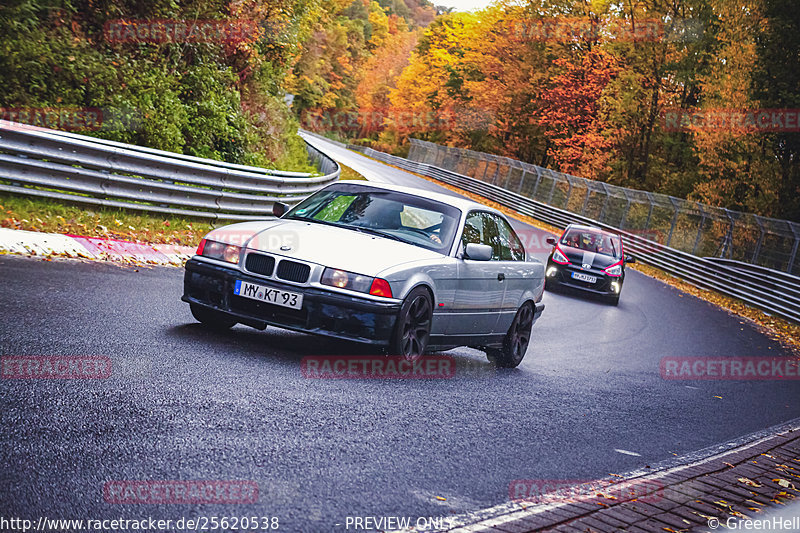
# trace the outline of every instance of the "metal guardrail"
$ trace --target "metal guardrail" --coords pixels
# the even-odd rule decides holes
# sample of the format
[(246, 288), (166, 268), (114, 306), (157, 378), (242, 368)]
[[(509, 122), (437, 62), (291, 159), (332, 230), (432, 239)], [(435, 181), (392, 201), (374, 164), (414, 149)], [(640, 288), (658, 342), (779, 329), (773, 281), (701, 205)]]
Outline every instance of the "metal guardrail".
[(796, 277), (785, 273), (764, 268), (760, 270), (743, 268), (718, 259), (699, 257), (645, 238), (638, 234), (622, 230), (596, 220), (545, 204), (502, 187), (432, 165), (395, 156), (367, 148), (349, 145), (348, 148), (356, 150), (367, 156), (415, 173), (429, 177), (490, 199), (519, 212), (561, 229), (572, 223), (580, 223), (593, 225), (617, 232), (623, 236), (626, 247), (643, 263), (651, 265), (688, 282), (701, 289), (712, 290), (740, 300), (769, 314), (800, 323), (800, 296)]
[(496, 185), (545, 204), (572, 212), (624, 230), (659, 232), (664, 236), (658, 240), (667, 246), (698, 256), (712, 256), (756, 264), (800, 276), (800, 224), (722, 208), (661, 194), (621, 187), (594, 180), (574, 176), (509, 158), (460, 148), (444, 146), (412, 138), (408, 159), (429, 164)]
[(340, 169), (337, 163), (307, 143), (309, 158), (322, 174), (317, 176), (306, 173), (290, 172), (238, 165), (109, 141), (81, 135), (0, 121), (0, 191), (84, 204), (222, 220), (252, 220), (272, 217), (276, 201), (292, 205), (340, 177)]

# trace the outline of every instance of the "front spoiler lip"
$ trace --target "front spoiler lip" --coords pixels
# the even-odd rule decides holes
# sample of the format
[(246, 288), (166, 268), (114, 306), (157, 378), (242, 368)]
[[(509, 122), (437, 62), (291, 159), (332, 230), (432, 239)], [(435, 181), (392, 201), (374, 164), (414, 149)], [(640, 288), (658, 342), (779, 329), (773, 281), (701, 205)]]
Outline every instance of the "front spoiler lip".
[[(244, 313), (225, 305), (221, 306), (188, 294), (189, 282), (185, 281), (184, 293), (180, 299), (187, 303), (199, 305), (228, 314), (236, 318), (238, 322), (261, 330), (269, 325), (300, 332), (327, 336), (340, 339), (371, 344), (387, 345), (401, 304), (393, 302), (380, 302), (307, 287), (299, 287), (257, 277), (237, 270), (191, 259), (186, 264), (187, 281), (190, 273), (195, 272), (222, 280), (223, 284), (237, 279), (270, 287), (302, 293), (305, 301), (311, 305), (307, 308), (308, 315), (304, 325), (300, 325), (253, 314)], [(325, 316), (319, 316), (321, 307), (327, 307), (327, 311), (337, 311), (342, 314), (349, 314), (348, 319), (355, 321), (361, 320), (365, 328), (374, 327), (373, 335), (369, 336), (345, 333), (317, 325)]]
[(541, 316), (545, 308), (545, 304), (540, 302), (536, 302), (538, 303), (534, 303), (534, 308), (535, 308), (533, 321), (534, 325), (535, 323)]
[[(600, 272), (580, 269), (571, 264), (569, 265), (562, 265), (555, 263), (548, 262), (548, 267), (555, 266), (558, 268), (558, 275), (551, 279), (551, 282), (563, 287), (597, 295), (612, 296), (619, 294), (610, 289), (610, 284), (615, 281), (622, 281), (625, 276), (609, 276), (604, 272)], [(603, 283), (608, 285), (608, 289), (602, 290), (571, 283), (570, 278), (565, 274), (575, 272), (584, 273), (598, 278), (598, 280), (604, 280)]]

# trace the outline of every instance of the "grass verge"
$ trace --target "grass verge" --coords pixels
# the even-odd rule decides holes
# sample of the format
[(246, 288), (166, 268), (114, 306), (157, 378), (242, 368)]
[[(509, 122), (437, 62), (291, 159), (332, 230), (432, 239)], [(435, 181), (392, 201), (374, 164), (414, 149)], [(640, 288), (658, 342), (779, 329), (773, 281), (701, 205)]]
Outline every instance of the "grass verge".
[(196, 246), (204, 235), (215, 227), (211, 222), (197, 219), (97, 207), (87, 207), (74, 204), (59, 203), (43, 199), (18, 196), (0, 193), (0, 226), (13, 229), (118, 239), (138, 242), (171, 244)]
[(365, 177), (351, 168), (340, 163), (339, 163), (341, 170), (340, 180), (362, 180), (366, 181)]

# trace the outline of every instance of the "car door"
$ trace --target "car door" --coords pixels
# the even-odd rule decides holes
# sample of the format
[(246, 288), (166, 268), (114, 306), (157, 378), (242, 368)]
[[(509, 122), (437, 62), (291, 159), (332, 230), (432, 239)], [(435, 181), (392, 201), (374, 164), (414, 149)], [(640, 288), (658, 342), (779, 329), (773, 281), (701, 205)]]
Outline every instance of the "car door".
[(495, 326), (497, 332), (506, 332), (510, 327), (524, 293), (535, 281), (534, 275), (526, 260), (526, 253), (523, 245), (511, 226), (505, 218), (496, 214), (490, 214), (493, 219), (497, 229), (496, 236), (496, 245), (498, 257), (497, 268), (504, 276), (504, 292), (502, 308)]
[[(495, 330), (499, 312), (502, 308), (505, 288), (503, 270), (494, 253), (491, 261), (473, 260), (462, 256), (458, 264), (458, 280), (454, 308), (454, 315), (448, 330), (448, 335), (484, 335)], [(462, 234), (462, 252), (467, 243), (473, 243), (489, 245), (495, 250), (498, 243), (496, 226), (491, 213), (473, 210), (466, 218)]]

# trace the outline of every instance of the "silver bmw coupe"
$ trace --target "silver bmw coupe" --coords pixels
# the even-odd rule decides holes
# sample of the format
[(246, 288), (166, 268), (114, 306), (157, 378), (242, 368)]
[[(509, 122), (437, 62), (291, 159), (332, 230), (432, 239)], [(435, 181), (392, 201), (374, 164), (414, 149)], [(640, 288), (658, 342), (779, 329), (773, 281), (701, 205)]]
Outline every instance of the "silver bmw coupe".
[(543, 311), (544, 269), (541, 261), (528, 257), (522, 243), (502, 213), (467, 199), (400, 186), (341, 180), (312, 195), (277, 219), (233, 224), (211, 231), (201, 242), (195, 256), (186, 263), (183, 301), (189, 303), (194, 318), (211, 328), (227, 328), (239, 323), (263, 330), (268, 325), (377, 345), (413, 361), (428, 351), (464, 346), (480, 348), (500, 367), (517, 367), (528, 349), (532, 327)]

